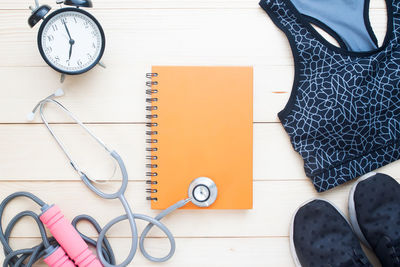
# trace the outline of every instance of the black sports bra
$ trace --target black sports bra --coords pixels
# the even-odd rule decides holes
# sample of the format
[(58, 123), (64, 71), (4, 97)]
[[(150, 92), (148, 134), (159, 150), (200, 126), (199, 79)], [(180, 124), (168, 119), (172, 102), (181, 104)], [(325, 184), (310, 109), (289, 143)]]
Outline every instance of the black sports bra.
[(386, 0), (388, 11), (388, 24), (386, 37), (382, 46), (367, 52), (359, 52), (332, 45), (321, 36), (311, 25), (307, 16), (302, 15), (290, 0), (263, 0), (259, 3), (266, 11), (274, 22), (288, 37), (293, 53), (295, 64), (295, 77), (291, 96), (285, 108), (278, 114), (295, 150), (303, 157), (306, 175), (311, 178), (316, 189), (320, 192), (324, 191), (385, 165), (400, 158), (400, 12), (400, 0)]

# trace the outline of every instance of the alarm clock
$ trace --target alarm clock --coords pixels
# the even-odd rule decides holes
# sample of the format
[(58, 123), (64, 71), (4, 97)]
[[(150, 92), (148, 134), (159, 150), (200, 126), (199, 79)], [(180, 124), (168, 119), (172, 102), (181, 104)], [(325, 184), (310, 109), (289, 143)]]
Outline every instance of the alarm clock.
[(35, 0), (36, 7), (31, 9), (33, 14), (28, 18), (28, 23), (32, 28), (41, 20), (43, 20), (38, 32), (37, 39), (38, 48), (41, 55), (45, 62), (51, 67), (62, 74), (62, 82), (65, 75), (75, 75), (84, 73), (88, 71), (98, 64), (99, 65), (105, 49), (105, 37), (104, 32), (100, 24), (95, 17), (88, 12), (79, 7), (92, 7), (92, 2), (89, 0), (73, 0), (57, 1), (56, 4), (62, 4), (74, 7), (62, 7), (47, 15), (52, 7), (45, 5), (39, 6), (38, 0)]

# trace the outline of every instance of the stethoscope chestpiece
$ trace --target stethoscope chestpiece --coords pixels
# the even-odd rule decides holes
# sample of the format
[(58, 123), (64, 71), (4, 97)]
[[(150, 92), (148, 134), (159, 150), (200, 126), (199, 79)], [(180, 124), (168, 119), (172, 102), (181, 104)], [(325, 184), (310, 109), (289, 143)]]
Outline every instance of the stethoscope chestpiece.
[(199, 177), (192, 181), (190, 185), (189, 186), (188, 192), (189, 198), (190, 198), (192, 203), (199, 207), (208, 207), (214, 203), (217, 197), (217, 187), (214, 181), (209, 178), (205, 177)]

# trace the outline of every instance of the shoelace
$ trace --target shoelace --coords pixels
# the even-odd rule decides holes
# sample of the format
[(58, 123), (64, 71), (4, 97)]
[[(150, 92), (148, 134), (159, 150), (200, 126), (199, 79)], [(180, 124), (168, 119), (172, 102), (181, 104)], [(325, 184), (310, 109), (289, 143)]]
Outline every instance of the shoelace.
[(387, 247), (389, 250), (390, 255), (392, 258), (395, 265), (400, 267), (400, 239), (398, 239), (398, 240), (390, 242), (387, 246)]

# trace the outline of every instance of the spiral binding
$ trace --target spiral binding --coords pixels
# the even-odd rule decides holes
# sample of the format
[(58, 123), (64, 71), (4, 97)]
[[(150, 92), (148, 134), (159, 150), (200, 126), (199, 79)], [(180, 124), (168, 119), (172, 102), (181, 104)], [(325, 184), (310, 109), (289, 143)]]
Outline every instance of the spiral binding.
[[(146, 189), (146, 193), (152, 194), (157, 193), (157, 189), (153, 188), (154, 185), (157, 185), (157, 180), (154, 178), (159, 174), (154, 170), (159, 166), (152, 161), (159, 159), (154, 153), (158, 151), (157, 147), (153, 146), (159, 141), (154, 137), (159, 133), (153, 128), (158, 126), (158, 124), (152, 120), (158, 118), (158, 115), (153, 113), (159, 108), (154, 104), (159, 100), (155, 96), (158, 92), (158, 90), (152, 87), (158, 85), (158, 82), (153, 80), (153, 78), (158, 76), (158, 73), (147, 73), (145, 78), (150, 79), (146, 83), (146, 104), (147, 102), (146, 110), (148, 113), (145, 118), (149, 120), (145, 125), (150, 129), (146, 131), (146, 135), (150, 137), (145, 139), (148, 146), (145, 151), (150, 153), (146, 156), (146, 160), (150, 160), (151, 163), (146, 164), (146, 168), (151, 170), (145, 173), (148, 178), (145, 183), (153, 187)], [(148, 196), (146, 199), (152, 201), (157, 201), (157, 197)]]

